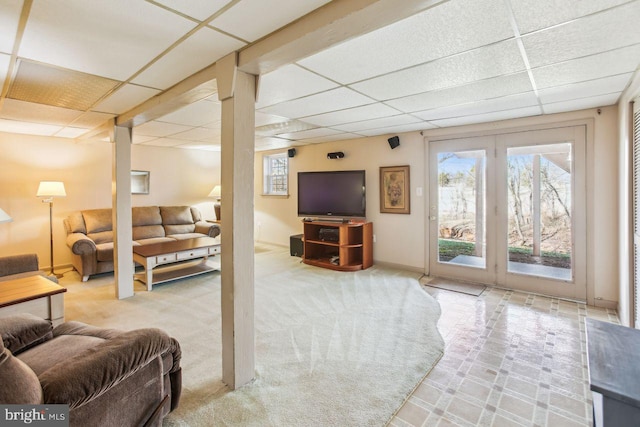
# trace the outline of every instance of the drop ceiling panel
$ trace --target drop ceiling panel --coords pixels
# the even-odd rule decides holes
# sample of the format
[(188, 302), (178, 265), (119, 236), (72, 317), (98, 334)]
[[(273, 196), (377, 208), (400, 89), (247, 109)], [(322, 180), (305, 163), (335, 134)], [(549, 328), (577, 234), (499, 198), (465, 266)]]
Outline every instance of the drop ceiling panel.
[(562, 102), (548, 104), (544, 104), (543, 108), (546, 114), (550, 114), (562, 112), (573, 111), (591, 108), (601, 107), (616, 104), (621, 93), (613, 93), (615, 94), (610, 94)]
[(138, 126), (133, 129), (133, 134), (137, 133), (141, 135), (153, 136), (158, 137), (163, 137), (176, 134), (182, 132), (184, 132), (191, 129), (191, 127), (182, 125), (175, 124), (156, 121), (152, 121)]
[(82, 128), (70, 127), (65, 127), (55, 134), (54, 136), (58, 137), (69, 138), (77, 138), (87, 132), (87, 129)]
[(132, 133), (132, 143), (135, 144), (140, 144), (151, 141), (155, 139), (157, 139), (157, 137), (153, 136), (141, 135), (137, 133), (134, 128), (134, 130)]
[(399, 115), (375, 119), (362, 121), (334, 126), (332, 127), (335, 129), (348, 132), (360, 132), (365, 130), (381, 128), (400, 125), (410, 124), (418, 122), (422, 122), (422, 120), (414, 116), (406, 114), (401, 114)]
[(298, 132), (311, 129), (317, 128), (317, 126), (304, 122), (297, 120), (289, 120), (282, 122), (260, 126), (255, 128), (255, 132), (256, 136), (265, 137), (274, 136), (279, 134), (288, 133)]
[(509, 110), (538, 105), (538, 100), (536, 96), (533, 92), (530, 92), (521, 94), (486, 100), (459, 105), (446, 107), (414, 113), (413, 114), (425, 120), (430, 121), (449, 118), (478, 115), (499, 111)]
[(0, 28), (2, 29), (0, 32), (0, 52), (3, 52), (7, 54), (11, 54), (14, 46), (16, 33), (17, 30), (23, 2), (22, 0), (7, 0), (0, 2)]
[(221, 103), (213, 102), (206, 100), (200, 100), (202, 101), (195, 102), (171, 113), (161, 117), (157, 121), (182, 125), (189, 126), (202, 126), (209, 123), (215, 122), (219, 122), (221, 118)]
[(248, 41), (254, 41), (268, 34), (329, 2), (329, 0), (308, 0), (304, 1), (294, 0), (242, 0), (211, 21), (210, 25)]
[(256, 138), (255, 142), (255, 146), (257, 150), (262, 151), (289, 147), (293, 145), (292, 141), (284, 139), (273, 137), (268, 137), (266, 138)]
[(132, 2), (128, 0), (65, 0), (63, 8), (58, 2), (38, 1), (33, 3), (19, 52), (20, 57), (27, 58), (122, 81), (126, 80), (196, 25), (194, 22), (147, 2), (141, 1)]
[(118, 89), (111, 95), (103, 101), (98, 104), (92, 109), (93, 111), (104, 112), (115, 114), (121, 114), (140, 104), (150, 98), (160, 93), (159, 90), (132, 84), (125, 84)]
[(525, 92), (533, 90), (528, 74), (524, 72), (476, 81), (469, 84), (441, 90), (431, 91), (410, 96), (387, 101), (385, 103), (398, 109), (405, 112), (411, 112), (471, 102), (480, 99), (487, 99)]
[(220, 151), (220, 144), (218, 143), (210, 143), (204, 142), (200, 141), (202, 142), (189, 142), (185, 144), (179, 146), (179, 148), (184, 149), (193, 149), (209, 151)]
[(380, 103), (376, 103), (363, 106), (307, 117), (303, 119), (305, 122), (320, 126), (332, 126), (347, 123), (389, 116), (398, 114), (399, 112), (393, 108)]
[(338, 88), (329, 91), (282, 103), (261, 109), (263, 113), (278, 115), (290, 118), (297, 118), (325, 113), (328, 112), (373, 103), (373, 100), (352, 90), (345, 88)]
[(640, 45), (636, 45), (625, 48), (600, 54), (552, 65), (534, 69), (532, 71), (536, 84), (539, 89), (563, 85), (631, 72), (635, 70), (640, 60)]
[(537, 106), (533, 107), (528, 107), (517, 109), (489, 113), (485, 114), (453, 118), (432, 121), (431, 123), (439, 127), (444, 127), (459, 126), (471, 124), (490, 122), (531, 116), (542, 115), (540, 107)]
[(173, 135), (173, 138), (186, 140), (193, 141), (208, 141), (215, 142), (219, 143), (221, 134), (219, 129), (212, 129), (201, 127), (197, 127), (190, 130), (184, 132), (178, 133)]
[(280, 116), (272, 115), (263, 113), (256, 110), (255, 115), (255, 126), (258, 127), (287, 121), (290, 119)]
[(74, 110), (46, 105), (10, 99), (6, 99), (0, 111), (0, 117), (6, 119), (28, 122), (38, 122), (46, 124), (63, 125), (69, 124), (82, 115), (81, 111)]
[(629, 82), (633, 74), (629, 73), (615, 76), (562, 86), (539, 90), (539, 95), (541, 102), (545, 104), (566, 101), (570, 100), (622, 92)]
[(631, 0), (564, 0), (560, 1), (554, 0), (509, 0), (520, 32), (520, 34), (525, 34), (530, 32), (573, 20), (612, 7), (629, 2)]
[(85, 112), (78, 118), (73, 122), (73, 126), (78, 127), (85, 127), (89, 129), (105, 124), (110, 119), (114, 118), (113, 114), (93, 112)]
[(536, 67), (568, 60), (611, 50), (625, 46), (640, 43), (640, 33), (638, 27), (640, 20), (640, 1), (635, 1), (616, 8), (580, 19), (546, 30), (527, 35), (522, 38), (531, 66)]
[(279, 137), (294, 140), (313, 138), (328, 136), (338, 134), (344, 132), (337, 131), (332, 129), (324, 128), (319, 128), (298, 132), (278, 134)]
[(327, 90), (335, 88), (338, 84), (293, 64), (282, 67), (277, 70), (260, 77), (259, 92), (256, 108), (260, 108)]
[(436, 6), (421, 13), (314, 55), (298, 62), (306, 67), (339, 82), (346, 84), (381, 75), (513, 37), (513, 32), (509, 23), (508, 15), (503, 0), (472, 1), (452, 0)]
[(196, 19), (202, 21), (209, 17), (231, 1), (232, 0), (192, 0), (188, 1), (180, 0), (156, 0), (157, 3), (164, 5), (172, 9)]
[(24, 122), (4, 119), (0, 119), (0, 132), (24, 134), (43, 136), (51, 136), (62, 129), (62, 127), (53, 125), (29, 122)]
[(189, 143), (187, 141), (170, 138), (163, 137), (159, 138), (140, 144), (143, 145), (149, 145), (163, 147), (175, 147)]
[(415, 94), (432, 90), (448, 88), (469, 83), (475, 81), (524, 70), (525, 66), (515, 41), (511, 40), (438, 60), (352, 85), (353, 89), (379, 100), (386, 100)]
[(200, 29), (161, 58), (147, 69), (133, 79), (131, 82), (160, 89), (167, 89), (185, 78), (206, 67), (225, 55), (242, 47), (244, 43), (214, 30), (205, 27)]
[(421, 123), (410, 124), (393, 126), (362, 131), (357, 133), (366, 136), (375, 136), (387, 134), (395, 134), (407, 132), (418, 131), (434, 128), (434, 126), (428, 123), (421, 122)]
[(324, 136), (313, 138), (309, 138), (300, 140), (299, 142), (307, 144), (314, 144), (335, 141), (344, 141), (352, 139), (362, 138), (362, 136), (360, 135), (349, 133), (340, 133), (334, 135)]

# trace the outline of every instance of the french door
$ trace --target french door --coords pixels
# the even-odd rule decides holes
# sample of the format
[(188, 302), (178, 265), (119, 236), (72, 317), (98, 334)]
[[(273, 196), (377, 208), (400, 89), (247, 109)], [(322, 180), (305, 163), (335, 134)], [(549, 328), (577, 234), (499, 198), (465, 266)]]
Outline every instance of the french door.
[(461, 279), (538, 293), (582, 300), (586, 300), (586, 249), (585, 152), (586, 138), (584, 125), (561, 128), (438, 141), (430, 143), (429, 267), (431, 275)]

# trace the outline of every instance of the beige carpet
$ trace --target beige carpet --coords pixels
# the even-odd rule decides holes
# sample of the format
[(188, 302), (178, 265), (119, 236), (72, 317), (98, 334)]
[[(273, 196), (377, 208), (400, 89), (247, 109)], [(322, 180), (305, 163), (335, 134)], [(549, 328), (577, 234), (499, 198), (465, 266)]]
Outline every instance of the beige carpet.
[(97, 325), (127, 329), (152, 326), (163, 328), (180, 341), (183, 353), (183, 392), (180, 406), (164, 421), (166, 426), (383, 426), (442, 355), (444, 343), (435, 326), (441, 312), (438, 303), (419, 287), (417, 274), (375, 267), (356, 273), (340, 273), (304, 265), (282, 248), (256, 254), (255, 318), (256, 336), (256, 380), (231, 393), (221, 381), (220, 342), (220, 277), (216, 273), (157, 286), (148, 294), (140, 284), (135, 297), (120, 302), (113, 298), (112, 276), (108, 275), (79, 285), (76, 273), (68, 273), (61, 283), (69, 288), (66, 299), (68, 319), (83, 321)]
[(424, 276), (419, 279), (421, 284), (433, 287), (450, 291), (463, 293), (471, 295), (478, 296), (482, 294), (486, 288), (486, 286), (482, 284), (463, 282), (450, 279), (435, 277)]

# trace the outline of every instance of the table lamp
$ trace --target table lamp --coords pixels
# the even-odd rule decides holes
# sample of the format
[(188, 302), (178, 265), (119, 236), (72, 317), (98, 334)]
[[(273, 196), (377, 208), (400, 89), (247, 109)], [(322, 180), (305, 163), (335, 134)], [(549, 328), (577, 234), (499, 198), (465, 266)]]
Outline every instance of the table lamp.
[(221, 197), (221, 187), (220, 185), (216, 185), (209, 194), (208, 197), (215, 197), (217, 201), (214, 204), (214, 208), (217, 221), (221, 221), (221, 207), (220, 203)]

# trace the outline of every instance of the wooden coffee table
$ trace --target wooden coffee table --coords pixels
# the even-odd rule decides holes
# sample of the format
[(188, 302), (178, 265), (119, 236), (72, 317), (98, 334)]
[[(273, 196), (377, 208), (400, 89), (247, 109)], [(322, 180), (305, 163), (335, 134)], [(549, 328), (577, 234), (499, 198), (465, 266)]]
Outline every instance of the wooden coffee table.
[(26, 277), (17, 279), (13, 279), (0, 282), (0, 317), (4, 317), (25, 312), (30, 313), (51, 321), (54, 327), (64, 322), (64, 293), (68, 290), (40, 275)]
[[(147, 285), (147, 290), (151, 291), (153, 285), (177, 279), (184, 278), (217, 270), (206, 263), (208, 257), (220, 254), (220, 238), (199, 237), (191, 239), (163, 242), (133, 247), (133, 260), (142, 265), (145, 271), (134, 275), (134, 279), (141, 281)], [(189, 262), (187, 261), (200, 259), (200, 262)]]

